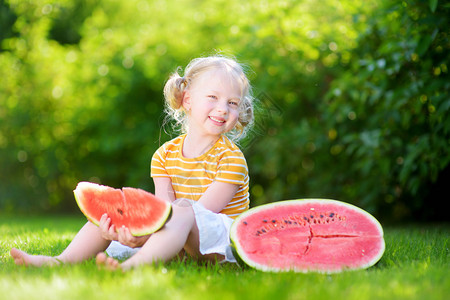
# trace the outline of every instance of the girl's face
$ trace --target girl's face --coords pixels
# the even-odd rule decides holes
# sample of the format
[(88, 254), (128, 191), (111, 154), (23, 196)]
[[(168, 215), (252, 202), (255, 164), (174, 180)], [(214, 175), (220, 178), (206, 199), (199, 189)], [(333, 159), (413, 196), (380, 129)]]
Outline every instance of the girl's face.
[(239, 85), (223, 72), (220, 70), (211, 70), (202, 74), (192, 82), (192, 84), (185, 93), (183, 100), (183, 106), (187, 112), (188, 116), (189, 133), (194, 133), (213, 138), (217, 138), (222, 134), (227, 132), (233, 129), (238, 121), (241, 92)]

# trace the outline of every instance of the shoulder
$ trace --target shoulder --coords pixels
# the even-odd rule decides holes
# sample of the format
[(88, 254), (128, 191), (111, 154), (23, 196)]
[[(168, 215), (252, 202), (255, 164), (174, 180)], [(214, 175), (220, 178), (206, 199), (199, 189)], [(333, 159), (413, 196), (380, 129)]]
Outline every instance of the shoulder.
[(227, 137), (226, 136), (222, 136), (219, 141), (217, 145), (218, 148), (222, 154), (222, 158), (225, 157), (233, 157), (240, 158), (245, 160), (245, 157), (243, 153), (239, 147)]
[(166, 142), (161, 146), (157, 149), (153, 155), (153, 159), (158, 158), (156, 157), (162, 158), (166, 157), (169, 153), (176, 153), (180, 149), (184, 139), (185, 135), (181, 135), (171, 140)]
[(182, 144), (185, 137), (185, 135), (183, 134), (163, 144), (162, 148), (168, 149), (180, 147)]
[(223, 148), (220, 152), (220, 156), (217, 167), (217, 171), (216, 175), (215, 180), (233, 184), (244, 185), (248, 182), (248, 167), (244, 156), (241, 150), (230, 140), (224, 136), (220, 143), (218, 143), (218, 148), (222, 147)]
[(219, 165), (224, 164), (228, 165), (229, 164), (233, 164), (237, 166), (241, 166), (243, 168), (247, 169), (247, 163), (244, 155), (240, 148), (227, 137), (223, 136), (219, 142), (217, 148), (219, 153)]
[(185, 135), (181, 135), (171, 140), (164, 143), (157, 151), (158, 152), (167, 152), (167, 151), (179, 148), (182, 145)]

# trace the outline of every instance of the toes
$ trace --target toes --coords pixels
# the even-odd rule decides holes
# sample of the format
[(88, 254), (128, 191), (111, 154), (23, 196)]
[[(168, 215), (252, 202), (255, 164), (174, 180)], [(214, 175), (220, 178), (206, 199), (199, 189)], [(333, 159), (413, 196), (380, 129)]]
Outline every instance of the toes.
[(120, 266), (119, 262), (115, 259), (111, 257), (106, 256), (106, 254), (102, 252), (96, 255), (96, 264), (100, 267), (113, 271), (118, 269), (121, 267)]
[(22, 251), (19, 250), (15, 248), (11, 248), (10, 253), (11, 256), (15, 259), (15, 258), (19, 258), (21, 255)]
[(25, 254), (24, 252), (19, 250), (15, 248), (13, 248), (10, 250), (10, 254), (13, 259), (15, 264), (17, 265), (21, 265), (25, 264), (24, 256)]
[(112, 258), (113, 257), (108, 257), (106, 260), (106, 264), (105, 262), (106, 267), (110, 270), (116, 270), (119, 266), (119, 265), (118, 261)]
[(104, 265), (107, 258), (106, 254), (102, 252), (101, 252), (97, 254), (96, 259), (96, 264), (100, 266), (100, 265)]

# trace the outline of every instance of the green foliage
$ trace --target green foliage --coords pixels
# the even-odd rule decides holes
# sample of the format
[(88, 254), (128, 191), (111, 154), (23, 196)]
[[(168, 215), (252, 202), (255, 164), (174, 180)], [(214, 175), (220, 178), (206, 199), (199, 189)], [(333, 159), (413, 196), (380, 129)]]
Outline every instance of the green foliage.
[(354, 189), (354, 196), (362, 200), (362, 205), (382, 210), (422, 217), (438, 207), (427, 207), (424, 203), (429, 187), (450, 163), (450, 125), (448, 113), (450, 107), (448, 66), (450, 50), (449, 35), (448, 6), (436, 12), (436, 1), (430, 1), (431, 9), (428, 9), (428, 1), (416, 1), (405, 3), (386, 3), (382, 10), (370, 21), (368, 29), (358, 37), (360, 47), (354, 51), (352, 62), (348, 72), (334, 81), (327, 95), (323, 110), (328, 129), (337, 132), (331, 146), (340, 150), (333, 154), (340, 163), (355, 166), (348, 168), (345, 180), (334, 182), (343, 185), (358, 185), (359, 189)]
[(356, 204), (380, 217), (404, 218), (414, 216), (431, 219), (437, 216), (430, 211), (423, 213), (430, 190), (449, 165), (449, 79), (448, 4), (438, 0), (404, 1), (372, 0), (363, 2), (324, 0), (319, 6), (315, 0), (262, 1), (200, 1), (190, 0), (172, 1), (32, 0), (28, 1), (11, 0), (0, 2), (0, 175), (0, 211), (77, 211), (72, 192), (78, 181), (94, 181), (117, 187), (132, 186), (153, 190), (149, 169), (151, 155), (170, 135), (170, 126), (163, 127), (163, 83), (178, 66), (185, 66), (190, 59), (218, 51), (235, 56), (252, 70), (250, 76), (260, 103), (254, 134), (242, 142), (251, 172), (252, 205), (292, 198), (319, 197), (340, 199)]

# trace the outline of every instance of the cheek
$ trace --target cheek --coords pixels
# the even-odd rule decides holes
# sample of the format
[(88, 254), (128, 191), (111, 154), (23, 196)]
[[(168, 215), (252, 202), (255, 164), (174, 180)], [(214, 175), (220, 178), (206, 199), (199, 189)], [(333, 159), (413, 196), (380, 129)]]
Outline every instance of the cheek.
[(238, 120), (239, 116), (239, 112), (236, 110), (234, 110), (230, 112), (230, 118), (235, 124)]

